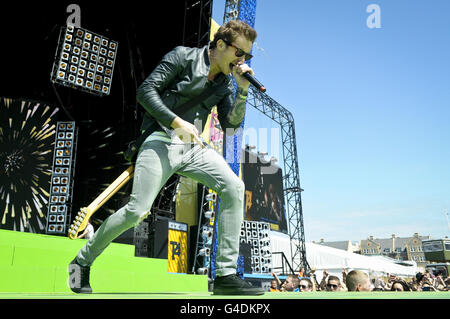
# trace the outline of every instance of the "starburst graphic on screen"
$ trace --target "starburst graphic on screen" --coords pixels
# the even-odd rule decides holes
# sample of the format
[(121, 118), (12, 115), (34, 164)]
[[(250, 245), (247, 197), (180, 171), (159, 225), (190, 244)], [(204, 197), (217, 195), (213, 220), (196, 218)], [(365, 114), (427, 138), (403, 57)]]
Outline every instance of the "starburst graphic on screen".
[(45, 229), (53, 155), (53, 149), (57, 108), (42, 103), (17, 99), (0, 98), (0, 228), (5, 229), (37, 233), (42, 233)]

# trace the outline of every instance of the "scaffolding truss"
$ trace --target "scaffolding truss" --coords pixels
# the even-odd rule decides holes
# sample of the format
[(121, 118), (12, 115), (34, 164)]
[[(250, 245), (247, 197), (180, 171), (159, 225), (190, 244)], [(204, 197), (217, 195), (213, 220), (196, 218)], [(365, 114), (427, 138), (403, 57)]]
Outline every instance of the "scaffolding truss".
[[(286, 109), (266, 94), (261, 92), (250, 86), (247, 104), (252, 106), (280, 125), (282, 141), (284, 172), (283, 181), (284, 195), (288, 220), (292, 266), (294, 270), (299, 270), (303, 267), (307, 270), (311, 269), (307, 263), (304, 232), (303, 216), (301, 198), (301, 192), (295, 132), (294, 120), (292, 114)], [(183, 34), (183, 45), (195, 45), (199, 47), (207, 43), (210, 29), (209, 20), (212, 8), (212, 1), (202, 0), (185, 0), (185, 34), (188, 28), (196, 27), (198, 29), (191, 32), (192, 36), (188, 38)], [(253, 27), (255, 23), (256, 0), (225, 0), (224, 24), (231, 20), (239, 19), (246, 22)], [(229, 163), (233, 171), (238, 175), (240, 164), (240, 140), (243, 135), (239, 135), (225, 140), (223, 144), (224, 157), (229, 152), (228, 147), (233, 150), (234, 163)], [(188, 26), (189, 15), (200, 15), (200, 24), (196, 26)], [(212, 262), (215, 262), (216, 244), (212, 248)], [(211, 265), (211, 274), (213, 278), (215, 274), (214, 265)], [(209, 25), (205, 30), (203, 26)], [(241, 125), (244, 126), (245, 119)]]
[(299, 170), (298, 163), (294, 119), (291, 113), (285, 108), (265, 93), (262, 93), (252, 86), (250, 86), (249, 93), (247, 100), (247, 105), (251, 105), (279, 125), (281, 130), (283, 162), (284, 166), (283, 185), (283, 189), (286, 205), (286, 211), (288, 220), (292, 266), (295, 270), (299, 270), (303, 267), (309, 270), (310, 268), (306, 259), (306, 252), (304, 234), (303, 214), (302, 210), (301, 193), (303, 191), (300, 186)]
[[(210, 21), (212, 13), (212, 0), (185, 0), (184, 24), (183, 35), (183, 45), (186, 46), (197, 47), (201, 47), (205, 45), (209, 42), (210, 34), (210, 28), (211, 24)], [(192, 21), (198, 21), (198, 24), (192, 23)]]

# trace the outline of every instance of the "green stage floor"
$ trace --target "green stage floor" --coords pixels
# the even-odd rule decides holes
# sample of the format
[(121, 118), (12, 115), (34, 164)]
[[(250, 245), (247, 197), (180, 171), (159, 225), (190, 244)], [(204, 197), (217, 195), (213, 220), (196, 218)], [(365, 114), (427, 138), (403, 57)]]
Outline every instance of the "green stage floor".
[(204, 300), (231, 299), (238, 300), (257, 299), (290, 300), (297, 299), (314, 300), (335, 299), (339, 300), (370, 299), (450, 299), (450, 292), (322, 292), (300, 293), (272, 293), (268, 292), (262, 296), (215, 296), (208, 292), (208, 276), (199, 275), (177, 274), (168, 273), (168, 259), (158, 259), (134, 257), (134, 246), (112, 243), (96, 261), (91, 269), (91, 283), (94, 293), (89, 295), (72, 293), (67, 284), (68, 275), (67, 267), (80, 248), (85, 244), (86, 240), (72, 240), (66, 237), (52, 236), (0, 230), (0, 299), (7, 300), (20, 299), (24, 300), (55, 299), (61, 300), (108, 299), (151, 299)]
[[(45, 295), (49, 298), (59, 298), (65, 296), (69, 296), (73, 293), (68, 286), (68, 265), (74, 258), (81, 247), (87, 242), (83, 239), (72, 240), (66, 237), (43, 235), (0, 230), (0, 297), (21, 295), (30, 297), (34, 296)], [(108, 294), (118, 292), (127, 294), (132, 293), (190, 293), (208, 293), (208, 276), (168, 273), (168, 259), (159, 259), (135, 257), (134, 246), (122, 244), (112, 243), (107, 248), (97, 259), (91, 269), (91, 285), (95, 292)]]

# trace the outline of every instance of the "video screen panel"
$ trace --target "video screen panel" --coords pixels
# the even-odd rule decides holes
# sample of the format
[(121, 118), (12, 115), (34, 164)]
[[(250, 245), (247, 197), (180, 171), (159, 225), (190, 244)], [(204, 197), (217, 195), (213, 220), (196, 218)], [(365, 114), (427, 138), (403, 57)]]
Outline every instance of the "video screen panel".
[(245, 184), (245, 212), (244, 219), (251, 221), (261, 221), (270, 223), (271, 229), (277, 231), (288, 233), (286, 215), (283, 192), (282, 175), (282, 169), (272, 163), (263, 163), (256, 154), (245, 150), (245, 160), (243, 164), (243, 180)]

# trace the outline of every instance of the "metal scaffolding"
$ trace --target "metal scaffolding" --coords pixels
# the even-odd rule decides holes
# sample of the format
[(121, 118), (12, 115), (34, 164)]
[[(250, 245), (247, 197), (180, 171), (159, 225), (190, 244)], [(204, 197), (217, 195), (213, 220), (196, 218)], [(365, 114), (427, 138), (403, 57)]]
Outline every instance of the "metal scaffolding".
[[(182, 41), (184, 46), (201, 47), (205, 45), (209, 42), (210, 32), (210, 27), (211, 25), (210, 20), (212, 13), (212, 0), (185, 0), (184, 24), (183, 35), (183, 39)], [(191, 21), (198, 21), (198, 25), (194, 23)]]
[(302, 190), (300, 184), (294, 120), (291, 113), (265, 93), (262, 93), (252, 86), (250, 86), (247, 104), (252, 106), (268, 117), (279, 125), (281, 130), (284, 169), (283, 182), (283, 188), (289, 224), (289, 230), (292, 266), (294, 270), (299, 270), (303, 267), (308, 270), (310, 268), (306, 259), (306, 252), (304, 234), (303, 214), (302, 210), (301, 195)]

